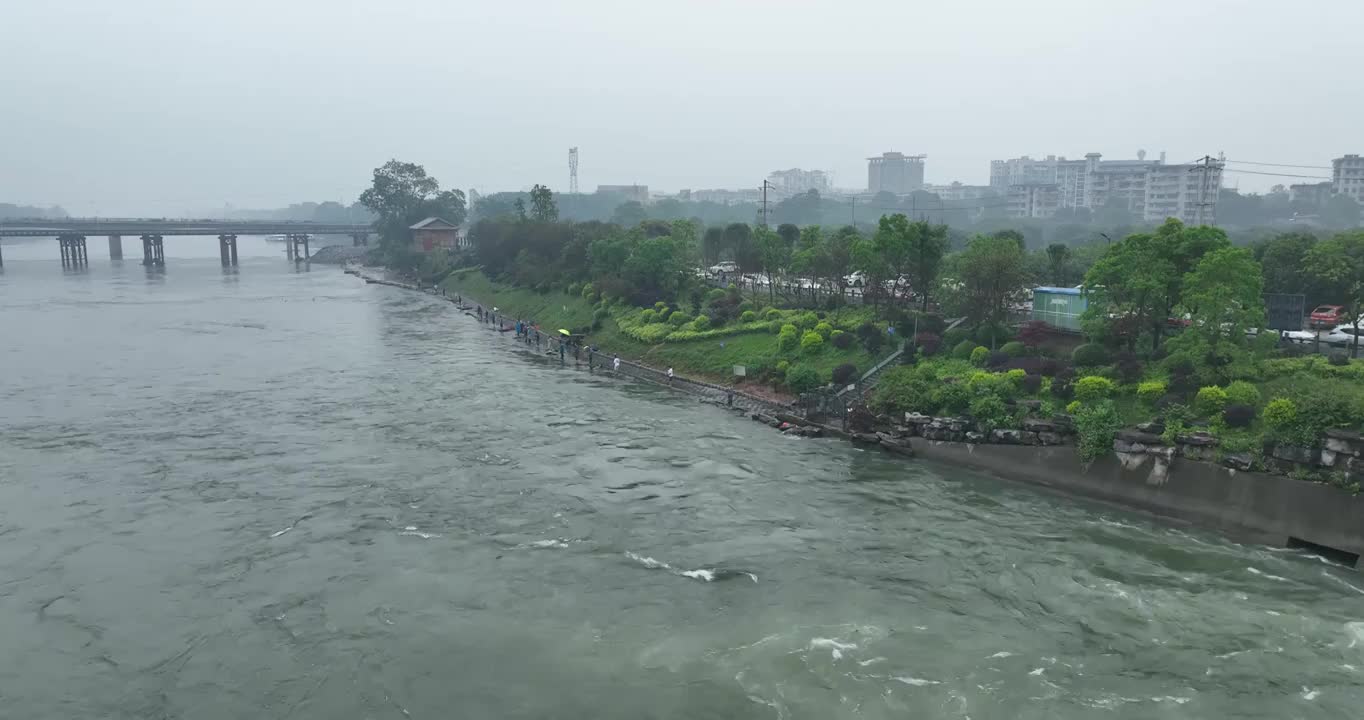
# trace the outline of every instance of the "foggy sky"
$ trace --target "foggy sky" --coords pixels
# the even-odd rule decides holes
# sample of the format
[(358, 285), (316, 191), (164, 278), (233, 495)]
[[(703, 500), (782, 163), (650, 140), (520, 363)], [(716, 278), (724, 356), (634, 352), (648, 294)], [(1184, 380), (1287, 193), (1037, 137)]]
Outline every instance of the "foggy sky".
[[(1321, 165), (1346, 152), (1363, 152), (1364, 3), (1353, 0), (1209, 0), (920, 2), (912, 0), (644, 0), (624, 1), (310, 0), (16, 0), (0, 6), (0, 202), (64, 205), (73, 215), (178, 215), (201, 207), (273, 207), (306, 200), (352, 200), (368, 183), (371, 170), (392, 157), (421, 163), (447, 187), (514, 191), (538, 182), (567, 189), (567, 148), (581, 148), (581, 185), (637, 183), (660, 189), (756, 186), (771, 170), (793, 167), (832, 170), (839, 187), (866, 187), (865, 157), (889, 150), (927, 154), (927, 181), (986, 184), (989, 160), (1029, 154), (1129, 158), (1140, 148), (1176, 163), (1225, 150), (1230, 159)], [(1257, 190), (1302, 179), (1227, 174), (1226, 184)]]

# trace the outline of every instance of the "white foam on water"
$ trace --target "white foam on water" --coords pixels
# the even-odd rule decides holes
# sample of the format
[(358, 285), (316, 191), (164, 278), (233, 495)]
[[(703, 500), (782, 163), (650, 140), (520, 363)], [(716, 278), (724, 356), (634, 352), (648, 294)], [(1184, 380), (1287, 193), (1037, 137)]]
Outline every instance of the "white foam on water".
[(1353, 672), (1356, 671), (1356, 666), (1349, 664), (1341, 664), (1341, 668), (1345, 670)]
[(1238, 650), (1215, 656), (1219, 659), (1227, 659), (1249, 652), (1249, 650)]
[(817, 649), (830, 648), (840, 650), (854, 650), (859, 647), (856, 643), (845, 643), (834, 639), (818, 637), (810, 639), (809, 650)]
[(436, 533), (429, 533), (418, 531), (414, 529), (404, 531), (399, 533), (400, 536), (414, 536), (426, 540), (441, 537), (441, 535)]
[(1039, 667), (1029, 672), (1029, 676), (1038, 676), (1042, 675), (1046, 668)]
[(630, 551), (626, 551), (624, 556), (650, 569), (672, 569), (669, 565), (659, 561), (651, 557), (642, 556)]
[(1266, 610), (1266, 613), (1272, 616), (1280, 616), (1283, 614), (1279, 612), (1272, 610)]
[(699, 569), (693, 570), (683, 571), (679, 573), (681, 576), (696, 579), (702, 580), (709, 583), (715, 579), (714, 571), (709, 569)]
[(1348, 647), (1352, 649), (1364, 641), (1364, 622), (1358, 621), (1346, 622), (1344, 628), (1346, 632), (1351, 638)]
[(403, 528), (406, 531), (413, 531), (417, 530), (416, 526), (407, 526)]
[(295, 526), (290, 526), (280, 530), (273, 533), (268, 537), (273, 539), (281, 536), (291, 531)]
[(1268, 579), (1284, 582), (1293, 582), (1286, 578), (1264, 572), (1254, 567), (1247, 567), (1247, 571), (1253, 574), (1264, 577)]
[(1001, 651), (989, 656), (991, 659), (1012, 657), (1014, 654), (1008, 651)]
[(858, 662), (859, 666), (865, 667), (882, 662), (887, 659), (883, 657), (876, 657), (874, 658)]
[(1160, 696), (1151, 698), (1154, 702), (1172, 702), (1181, 705), (1188, 703), (1192, 698), (1173, 696)]
[(1305, 686), (1302, 689), (1303, 691), (1301, 696), (1304, 700), (1311, 701), (1315, 699), (1320, 695), (1320, 691), (1316, 689), (1310, 689)]
[(893, 679), (904, 684), (917, 687), (936, 685), (942, 684), (938, 681), (925, 679), (908, 676), (895, 676)]
[(549, 539), (536, 541), (518, 546), (524, 548), (547, 549), (563, 549), (568, 547), (568, 541), (562, 537), (557, 539)]
[(1362, 589), (1326, 570), (1322, 570), (1320, 574), (1360, 594), (1364, 594), (1364, 589)]

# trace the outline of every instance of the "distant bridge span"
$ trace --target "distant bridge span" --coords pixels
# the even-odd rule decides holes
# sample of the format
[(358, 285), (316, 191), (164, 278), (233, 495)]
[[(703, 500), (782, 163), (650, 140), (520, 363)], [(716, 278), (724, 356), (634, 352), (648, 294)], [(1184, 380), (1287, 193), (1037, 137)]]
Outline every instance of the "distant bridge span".
[[(83, 218), (33, 219), (0, 220), (0, 237), (57, 237), (64, 266), (81, 267), (89, 263), (85, 237), (92, 235), (108, 236), (110, 258), (122, 259), (122, 235), (140, 236), (143, 243), (143, 265), (164, 267), (163, 237), (168, 236), (217, 236), (220, 244), (220, 253), (224, 266), (237, 265), (237, 235), (285, 235), (288, 258), (303, 262), (309, 257), (309, 238), (318, 235), (350, 235), (357, 246), (368, 245), (368, 236), (374, 229), (368, 224), (346, 224), (303, 222), (201, 219), (132, 218), (128, 219)], [(0, 253), (0, 268), (4, 256)]]

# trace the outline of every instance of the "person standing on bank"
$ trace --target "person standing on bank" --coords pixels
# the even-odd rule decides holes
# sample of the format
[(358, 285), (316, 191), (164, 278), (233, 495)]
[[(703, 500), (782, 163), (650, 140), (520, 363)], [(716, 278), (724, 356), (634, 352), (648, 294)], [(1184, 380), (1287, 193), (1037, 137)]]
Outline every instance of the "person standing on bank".
[(613, 356), (613, 371), (618, 373), (620, 368), (621, 362), (619, 356)]
[(667, 380), (669, 385), (671, 385), (673, 381), (674, 376), (674, 372), (672, 367), (667, 368)]

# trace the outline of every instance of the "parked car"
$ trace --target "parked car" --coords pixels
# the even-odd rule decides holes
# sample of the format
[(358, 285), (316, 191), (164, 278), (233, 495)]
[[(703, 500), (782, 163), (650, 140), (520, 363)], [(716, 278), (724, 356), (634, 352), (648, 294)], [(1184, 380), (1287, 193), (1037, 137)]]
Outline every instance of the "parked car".
[(1354, 345), (1356, 335), (1360, 336), (1360, 344), (1364, 346), (1364, 328), (1356, 330), (1352, 325), (1339, 325), (1322, 337), (1322, 341), (1333, 346), (1340, 347), (1348, 347)]
[(1322, 305), (1313, 310), (1310, 314), (1309, 319), (1309, 327), (1316, 328), (1332, 328), (1340, 325), (1344, 319), (1344, 307), (1339, 305)]
[(1298, 330), (1294, 331), (1285, 331), (1280, 334), (1281, 338), (1288, 341), (1300, 344), (1309, 344), (1317, 342), (1318, 333), (1314, 330)]

